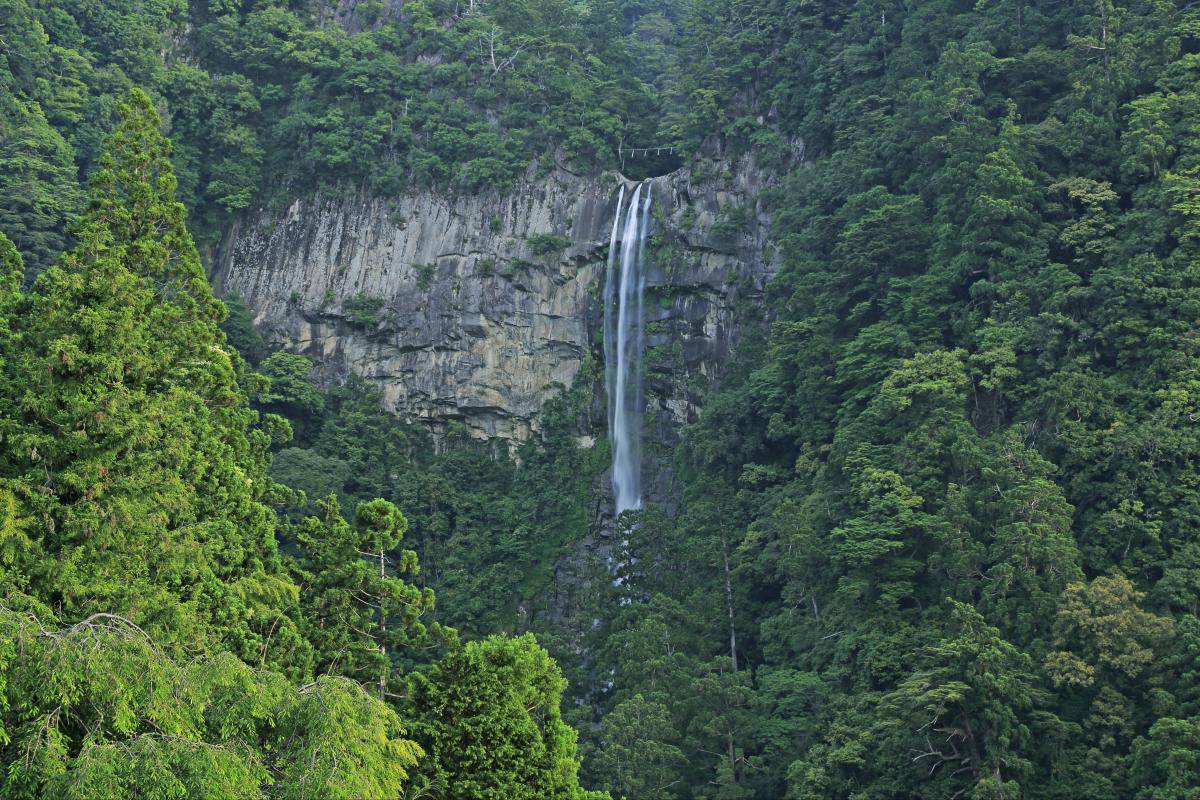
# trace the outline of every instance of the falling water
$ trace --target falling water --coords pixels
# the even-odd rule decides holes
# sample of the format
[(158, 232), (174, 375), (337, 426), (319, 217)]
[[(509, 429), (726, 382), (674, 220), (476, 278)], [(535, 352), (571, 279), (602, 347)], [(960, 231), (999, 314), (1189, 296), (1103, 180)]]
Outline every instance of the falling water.
[(616, 357), (616, 338), (615, 331), (616, 309), (616, 282), (614, 276), (614, 268), (618, 254), (617, 240), (620, 223), (623, 198), (625, 190), (623, 185), (619, 191), (617, 204), (610, 237), (606, 269), (606, 278), (604, 291), (603, 326), (603, 334), (606, 396), (609, 400), (607, 407), (607, 430), (611, 433), (614, 429), (614, 417), (615, 405), (611, 400), (615, 395)]
[[(605, 334), (606, 380), (609, 402), (609, 427), (613, 453), (612, 478), (616, 514), (641, 507), (640, 462), (640, 418), (642, 389), (640, 364), (643, 345), (643, 311), (645, 248), (651, 198), (650, 184), (642, 184), (635, 189), (624, 218), (618, 261), (615, 251), (624, 190), (619, 195), (616, 215), (611, 236), (605, 288)], [(645, 202), (640, 201), (645, 187)]]

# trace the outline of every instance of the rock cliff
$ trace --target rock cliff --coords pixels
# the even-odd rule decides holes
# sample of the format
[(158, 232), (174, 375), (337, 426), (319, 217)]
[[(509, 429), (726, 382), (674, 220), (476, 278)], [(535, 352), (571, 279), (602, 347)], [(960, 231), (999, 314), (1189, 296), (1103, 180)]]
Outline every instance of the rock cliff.
[[(633, 185), (616, 172), (582, 177), (559, 165), (540, 170), (536, 164), (512, 191), (462, 195), (420, 190), (393, 198), (356, 196), (300, 198), (284, 211), (262, 209), (243, 218), (227, 235), (217, 255), (216, 279), (220, 292), (240, 294), (267, 340), (315, 358), (319, 380), (333, 382), (352, 370), (379, 384), (389, 409), (410, 421), (427, 423), (437, 434), (449, 420), (462, 421), (475, 436), (521, 440), (537, 429), (539, 409), (548, 397), (572, 382), (590, 351), (598, 355), (604, 260), (619, 184)], [(655, 230), (647, 303), (648, 434), (671, 430), (694, 416), (699, 393), (718, 371), (736, 335), (734, 309), (740, 300), (760, 294), (773, 269), (765, 244), (768, 221), (759, 198), (766, 174), (752, 163), (699, 158), (681, 170), (653, 179)]]

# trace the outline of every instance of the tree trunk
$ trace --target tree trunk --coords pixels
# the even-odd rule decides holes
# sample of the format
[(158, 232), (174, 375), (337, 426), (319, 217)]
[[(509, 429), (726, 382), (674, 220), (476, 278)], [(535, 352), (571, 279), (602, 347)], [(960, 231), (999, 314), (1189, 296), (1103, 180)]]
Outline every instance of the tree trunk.
[(733, 671), (738, 672), (737, 640), (736, 635), (735, 618), (732, 594), (731, 572), (729, 563), (727, 538), (722, 533), (722, 550), (724, 569), (724, 578), (727, 609), (729, 624), (729, 637), (730, 653)]
[[(385, 642), (386, 626), (386, 619), (383, 601), (383, 590), (381, 584), (379, 605), (378, 603), (380, 635), (379, 647), (383, 660), (378, 689), (380, 700), (384, 699), (386, 690), (386, 683), (389, 670), (387, 659), (387, 651)], [(382, 584), (386, 579), (386, 567), (385, 552), (381, 547), (379, 554), (380, 580)]]

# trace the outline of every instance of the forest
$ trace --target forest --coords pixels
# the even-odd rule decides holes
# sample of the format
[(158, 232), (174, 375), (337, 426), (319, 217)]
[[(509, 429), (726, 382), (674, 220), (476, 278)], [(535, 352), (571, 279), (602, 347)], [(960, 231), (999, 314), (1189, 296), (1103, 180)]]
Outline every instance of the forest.
[[(1187, 800), (1200, 796), (1200, 5), (1182, 0), (304, 0), (0, 0), (0, 796), (15, 798), (368, 798), (638, 800)], [(577, 632), (535, 613), (565, 548), (586, 538), (602, 502), (608, 445), (583, 446), (584, 421), (604, 402), (603, 367), (593, 356), (541, 413), (537, 433), (516, 446), (474, 438), (453, 422), (436, 435), (385, 410), (378, 387), (360, 376), (321, 386), (310, 356), (274, 347), (241, 297), (213, 294), (210, 258), (241, 214), (309, 195), (506, 192), (553, 158), (582, 174), (622, 168), (631, 180), (665, 174), (711, 151), (764, 167), (774, 273), (763, 301), (742, 310), (745, 333), (665, 462), (672, 491), (617, 518), (614, 556), (593, 563)], [(625, 164), (621, 152), (650, 144), (666, 150)]]

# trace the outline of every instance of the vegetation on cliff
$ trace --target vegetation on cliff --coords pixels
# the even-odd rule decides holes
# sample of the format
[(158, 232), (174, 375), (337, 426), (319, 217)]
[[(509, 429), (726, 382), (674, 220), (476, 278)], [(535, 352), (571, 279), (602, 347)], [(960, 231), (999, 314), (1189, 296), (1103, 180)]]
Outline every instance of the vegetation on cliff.
[(712, 115), (693, 102), (695, 136), (723, 134), (732, 142), (760, 116), (804, 141), (812, 163), (792, 173), (774, 194), (774, 240), (781, 254), (768, 327), (743, 349), (677, 456), (684, 482), (682, 514), (643, 520), (622, 562), (638, 566), (607, 606), (598, 646), (612, 675), (590, 773), (618, 792), (655, 797), (610, 756), (614, 746), (653, 754), (658, 796), (833, 798), (1183, 798), (1197, 793), (1195, 678), (1198, 547), (1200, 241), (1197, 228), (1200, 11), (1185, 2), (781, 3), (700, 2), (678, 58), (690, 64), (690, 97), (713, 96)]
[(386, 195), (415, 184), (470, 190), (510, 187), (535, 157), (588, 166), (614, 163), (620, 142), (643, 144), (655, 141), (654, 92), (637, 77), (617, 4), (608, 2), (583, 5), (561, 0), (507, 0), (466, 4), (444, 0), (408, 0), (397, 14), (378, 2), (298, 2), (294, 0), (83, 0), (79, 3), (2, 0), (0, 4), (0, 125), (0, 214), (0, 224), (38, 269), (61, 247), (61, 223), (80, 207), (74, 169), (90, 172), (118, 101), (133, 84), (150, 91), (165, 112), (182, 199), (192, 211), (192, 223), (202, 241), (217, 236), (219, 224), (253, 201), (361, 186)]

